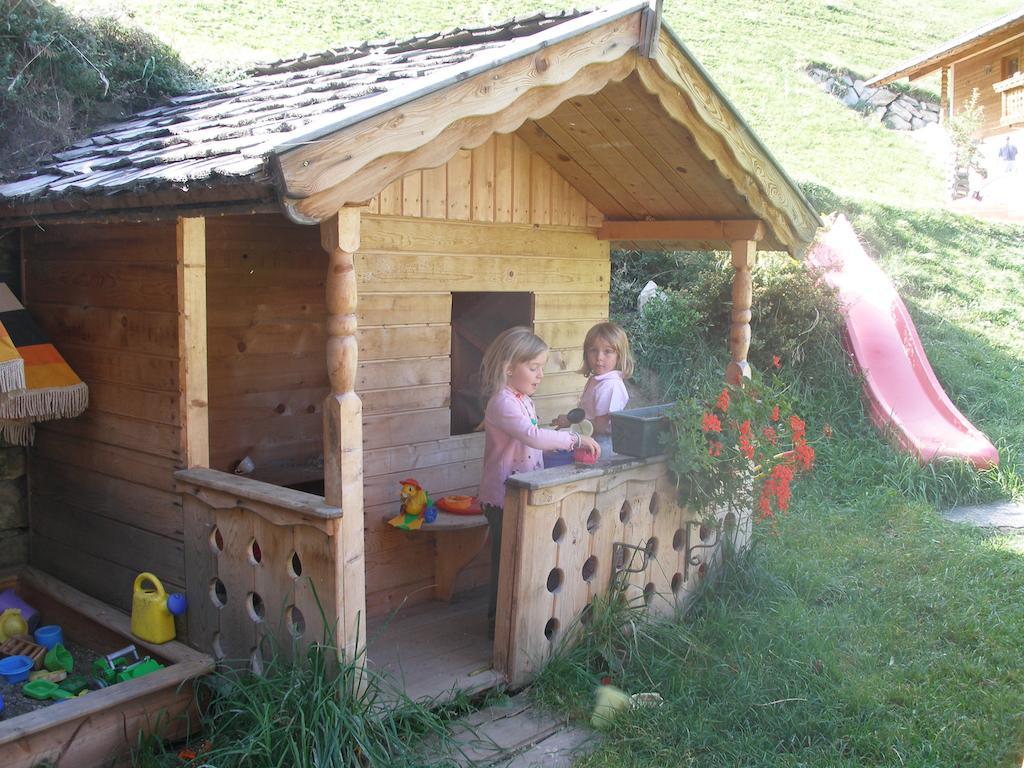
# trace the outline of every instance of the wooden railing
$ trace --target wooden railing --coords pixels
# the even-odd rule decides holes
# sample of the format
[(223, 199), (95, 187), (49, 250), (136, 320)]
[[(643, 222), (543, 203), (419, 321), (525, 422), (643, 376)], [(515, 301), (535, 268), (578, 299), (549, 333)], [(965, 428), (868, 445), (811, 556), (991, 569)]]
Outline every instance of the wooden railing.
[(1024, 72), (1019, 72), (1008, 78), (993, 85), (994, 90), (1001, 95), (1001, 126), (1010, 127), (1015, 125), (1024, 124)]
[(183, 497), (189, 641), (195, 647), (212, 654), (218, 661), (246, 662), (259, 671), (266, 653), (265, 640), (272, 637), (280, 651), (288, 655), (296, 643), (320, 642), (337, 636), (337, 595), (343, 586), (333, 544), (342, 518), (341, 509), (327, 506), (321, 497), (214, 470), (194, 468), (175, 473)]
[(607, 592), (616, 573), (626, 585), (626, 597), (652, 614), (666, 614), (685, 608), (695, 587), (719, 555), (723, 530), (742, 546), (749, 535), (749, 520), (738, 526), (732, 514), (719, 516), (719, 526), (705, 526), (691, 511), (676, 504), (676, 489), (664, 457), (645, 459), (617, 459), (592, 469), (558, 468), (513, 476), (509, 481), (505, 504), (494, 665), (514, 687), (530, 681), (567, 633), (587, 622), (593, 599)]

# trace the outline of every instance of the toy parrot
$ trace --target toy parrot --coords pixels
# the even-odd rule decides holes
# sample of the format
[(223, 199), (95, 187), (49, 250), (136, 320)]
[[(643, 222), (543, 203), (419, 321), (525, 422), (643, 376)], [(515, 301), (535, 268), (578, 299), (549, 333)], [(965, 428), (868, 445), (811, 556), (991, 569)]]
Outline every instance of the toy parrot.
[(425, 523), (431, 523), (436, 519), (437, 510), (426, 492), (415, 479), (400, 480), (401, 490), (400, 494), (401, 502), (400, 513), (387, 522), (394, 527), (404, 530), (417, 530)]

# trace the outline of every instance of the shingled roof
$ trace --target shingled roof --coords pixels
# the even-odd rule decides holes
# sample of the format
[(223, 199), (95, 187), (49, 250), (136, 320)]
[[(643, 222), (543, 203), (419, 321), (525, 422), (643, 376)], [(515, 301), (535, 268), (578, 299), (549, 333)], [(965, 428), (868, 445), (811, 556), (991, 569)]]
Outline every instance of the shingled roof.
[(1020, 8), (986, 23), (972, 30), (947, 41), (932, 49), (902, 62), (891, 69), (878, 75), (867, 82), (869, 86), (885, 85), (905, 77), (916, 79), (945, 66), (949, 65), (964, 57), (967, 53), (976, 54), (978, 45), (993, 46), (1005, 43), (1010, 35), (1019, 36), (1024, 28), (1024, 8)]
[(365, 115), (374, 103), (392, 102), (397, 94), (446, 79), (449, 74), (492, 64), (510, 43), (587, 14), (574, 10), (551, 14), (540, 13), (489, 26), (454, 30), (397, 41), (369, 42), (283, 60), (253, 69), (245, 79), (175, 97), (123, 121), (103, 126), (84, 139), (0, 184), (0, 197), (16, 203), (86, 194), (109, 194), (130, 188), (135, 191), (187, 184), (229, 184), (243, 181), (269, 182), (268, 159), (275, 150), (294, 145), (300, 135), (306, 141), (317, 128), (333, 129), (346, 114)]
[(115, 220), (223, 213), (280, 212), (296, 223), (313, 224), (327, 220), (345, 206), (366, 205), (387, 186), (409, 174), (443, 165), (461, 150), (479, 147), (495, 134), (515, 133), (610, 221), (683, 221), (662, 244), (702, 246), (730, 238), (697, 236), (687, 222), (764, 222), (763, 247), (800, 251), (811, 241), (820, 222), (814, 209), (680, 39), (660, 18), (660, 3), (624, 0), (602, 9), (533, 15), (497, 25), (343, 48), (281, 61), (258, 69), (240, 81), (180, 96), (106, 128), (0, 186), (0, 222)]

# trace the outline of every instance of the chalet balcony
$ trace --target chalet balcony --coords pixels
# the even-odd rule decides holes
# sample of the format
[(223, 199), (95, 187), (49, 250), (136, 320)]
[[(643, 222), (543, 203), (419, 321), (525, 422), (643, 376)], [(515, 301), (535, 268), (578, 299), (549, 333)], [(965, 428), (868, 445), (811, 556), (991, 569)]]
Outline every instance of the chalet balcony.
[(1024, 125), (1024, 72), (1017, 72), (1012, 76), (993, 85), (994, 90), (1001, 95), (1001, 117), (1000, 124), (1004, 127), (1011, 127)]

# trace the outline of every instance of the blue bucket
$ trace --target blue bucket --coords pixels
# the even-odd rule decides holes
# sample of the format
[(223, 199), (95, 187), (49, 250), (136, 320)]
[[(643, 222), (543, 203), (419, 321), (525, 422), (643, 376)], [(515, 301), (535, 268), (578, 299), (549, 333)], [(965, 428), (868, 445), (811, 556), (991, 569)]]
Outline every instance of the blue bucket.
[(36, 642), (43, 646), (50, 651), (56, 644), (63, 644), (63, 639), (61, 627), (57, 625), (47, 625), (39, 627), (34, 634)]
[(30, 657), (23, 655), (16, 655), (0, 660), (0, 674), (11, 684), (22, 682), (28, 679), (30, 670), (34, 667), (34, 662)]

